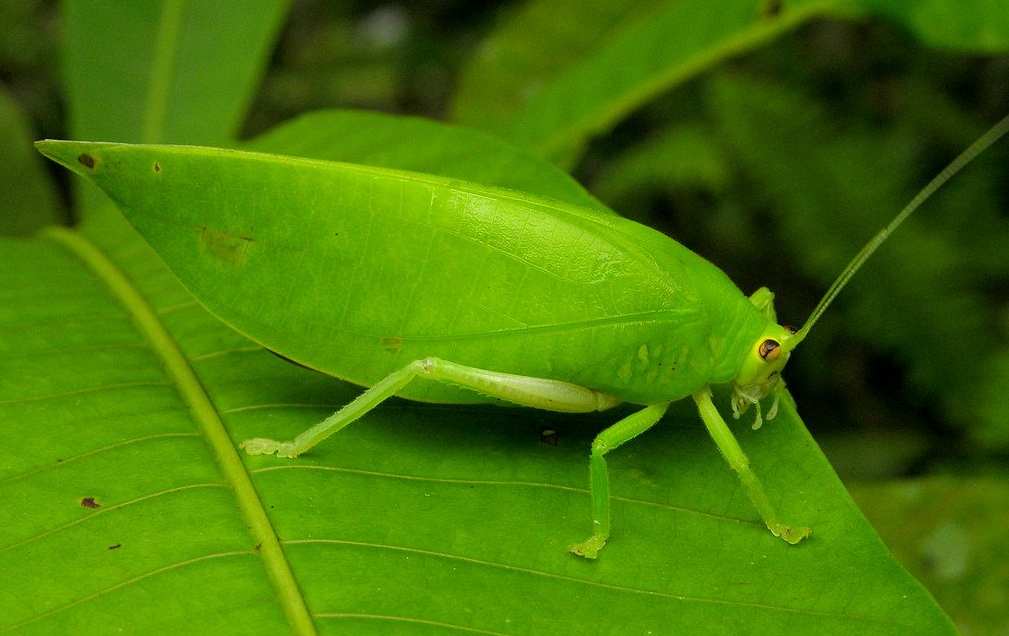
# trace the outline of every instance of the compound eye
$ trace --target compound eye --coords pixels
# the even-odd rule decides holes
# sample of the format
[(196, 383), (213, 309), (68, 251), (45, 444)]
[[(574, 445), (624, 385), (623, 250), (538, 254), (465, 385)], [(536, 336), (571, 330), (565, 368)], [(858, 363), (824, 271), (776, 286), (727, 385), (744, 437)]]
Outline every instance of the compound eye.
[(759, 346), (758, 353), (763, 360), (772, 362), (778, 358), (781, 353), (780, 348), (780, 344), (776, 341), (772, 339), (765, 339)]

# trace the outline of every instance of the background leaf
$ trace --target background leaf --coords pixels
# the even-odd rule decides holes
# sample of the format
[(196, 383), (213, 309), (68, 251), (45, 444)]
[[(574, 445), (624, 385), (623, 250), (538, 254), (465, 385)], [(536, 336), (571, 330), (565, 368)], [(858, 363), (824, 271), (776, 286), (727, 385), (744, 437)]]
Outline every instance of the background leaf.
[[(801, 0), (786, 3), (779, 13), (760, 0), (732, 0), (720, 3), (718, 11), (711, 11), (710, 2), (694, 0), (645, 4), (630, 2), (588, 4), (567, 0), (544, 0), (527, 4), (483, 44), (483, 49), (465, 71), (453, 110), (458, 121), (486, 129), (564, 165), (570, 165), (591, 136), (608, 129), (634, 109), (664, 91), (732, 55), (753, 48), (814, 15), (826, 14), (831, 6), (845, 3)], [(544, 23), (543, 15), (551, 15), (562, 24), (588, 24), (588, 28), (554, 31), (547, 39), (535, 26)]]
[(57, 199), (55, 185), (43, 170), (37, 156), (30, 151), (32, 137), (26, 120), (18, 104), (13, 101), (4, 87), (0, 86), (0, 234), (13, 235), (26, 235), (45, 226), (64, 221), (64, 214)]
[(563, 165), (573, 165), (591, 138), (609, 129), (645, 103), (728, 58), (753, 49), (812, 18), (861, 19), (870, 14), (881, 15), (901, 25), (926, 42), (967, 51), (997, 53), (1009, 47), (1009, 21), (999, 0), (892, 2), (885, 0), (795, 0), (777, 3), (760, 0), (735, 0), (720, 3), (718, 12), (701, 0), (644, 3), (633, 0), (588, 4), (574, 0), (539, 0), (523, 4), (508, 15), (467, 66), (453, 104), (453, 117), (460, 122), (491, 131)]
[(209, 3), (180, 1), (120, 3), (113, 0), (67, 0), (64, 4), (66, 30), (65, 57), (67, 88), (73, 98), (69, 109), (70, 129), (75, 136), (99, 140), (220, 144), (236, 136), (271, 49), (287, 7), (287, 0), (267, 0), (249, 11), (247, 4), (233, 0)]
[(550, 163), (495, 137), (476, 131), (418, 118), (396, 117), (366, 111), (316, 111), (297, 118), (242, 144), (243, 149), (334, 161), (343, 161), (400, 170), (425, 172), (485, 185), (530, 192), (609, 214), (613, 211), (601, 204), (569, 175)]
[(988, 477), (958, 478), (946, 476), (887, 483), (866, 483), (853, 485), (850, 492), (896, 554), (911, 572), (947, 601), (946, 606), (964, 634), (997, 634), (1009, 630), (1009, 618), (1005, 611), (1009, 578), (1009, 556), (1001, 530), (1009, 524), (1009, 489), (1004, 481)]
[[(3, 576), (2, 630), (23, 633), (138, 631), (144, 633), (171, 633), (181, 621), (205, 633), (275, 633), (287, 623), (263, 562), (269, 559), (248, 529), (254, 520), (240, 514), (250, 490), (234, 480), (234, 470), (215, 460), (212, 437), (221, 435), (219, 426), (195, 409), (202, 394), (184, 381), (171, 355), (176, 345), (158, 333), (162, 326), (150, 318), (150, 308), (118, 270), (90, 242), (65, 230), (53, 230), (43, 240), (3, 242), (4, 291), (1, 339), (5, 377), (23, 377), (25, 382), (5, 383), (0, 401), (5, 433), (24, 442), (23, 448), (6, 447), (0, 460), (4, 523), (0, 548)], [(206, 325), (217, 327), (203, 311), (188, 316)], [(172, 297), (173, 284), (161, 300)]]
[(948, 0), (927, 0), (919, 2), (894, 2), (887, 0), (860, 0), (861, 4), (870, 10), (904, 25), (923, 41), (932, 44), (978, 53), (1003, 53), (1009, 45), (1009, 22), (1006, 18), (1005, 5), (997, 0), (970, 0), (959, 2)]

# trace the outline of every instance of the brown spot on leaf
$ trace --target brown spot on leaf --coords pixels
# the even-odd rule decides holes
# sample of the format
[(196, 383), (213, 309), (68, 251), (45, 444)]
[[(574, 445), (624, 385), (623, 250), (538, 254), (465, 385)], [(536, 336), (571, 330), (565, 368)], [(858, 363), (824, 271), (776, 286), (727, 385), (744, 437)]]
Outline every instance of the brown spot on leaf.
[(403, 342), (400, 337), (383, 337), (380, 342), (384, 350), (395, 355), (399, 352)]
[(153, 165), (153, 171), (156, 173), (160, 173), (161, 169), (159, 162), (155, 161)]
[(117, 543), (109, 546), (108, 547), (109, 550), (113, 550), (118, 549), (122, 547), (122, 543)]
[(94, 497), (85, 497), (81, 499), (80, 504), (83, 507), (91, 509), (96, 509), (102, 506), (96, 501)]
[(784, 0), (766, 0), (761, 10), (762, 17), (767, 18), (773, 18), (779, 15), (783, 8)]
[(84, 166), (89, 169), (93, 169), (97, 163), (96, 158), (92, 155), (88, 153), (83, 153), (78, 156), (78, 162)]

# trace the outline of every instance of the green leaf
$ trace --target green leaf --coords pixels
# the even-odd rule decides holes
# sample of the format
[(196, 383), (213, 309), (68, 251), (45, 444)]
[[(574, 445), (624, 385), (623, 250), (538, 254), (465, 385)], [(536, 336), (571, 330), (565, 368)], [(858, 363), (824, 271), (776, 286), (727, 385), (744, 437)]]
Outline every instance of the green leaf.
[[(21, 633), (113, 631), (176, 633), (181, 620), (201, 633), (281, 633), (282, 623), (303, 617), (302, 602), (319, 632), (388, 633), (669, 633), (955, 633), (925, 590), (896, 564), (852, 503), (787, 401), (779, 417), (757, 433), (741, 426), (740, 439), (784, 517), (814, 526), (813, 539), (791, 547), (769, 536), (691, 408), (682, 404), (662, 426), (613, 453), (615, 535), (597, 563), (572, 557), (565, 547), (588, 531), (587, 452), (593, 433), (617, 416), (571, 417), (520, 409), (466, 408), (395, 402), (381, 407), (298, 461), (239, 457), (233, 442), (256, 435), (293, 436), (348, 401), (361, 390), (282, 362), (210, 318), (145, 251), (130, 246), (100, 250), (78, 235), (58, 230), (35, 242), (0, 242), (0, 365), (19, 382), (0, 385), (0, 418), (11, 441), (0, 449), (0, 560), (2, 570), (28, 573), (0, 578), (0, 629)], [(72, 166), (90, 145), (52, 144), (45, 149)], [(154, 165), (142, 161), (143, 171), (117, 176), (120, 188), (141, 190)], [(163, 215), (202, 205), (199, 194), (188, 201), (170, 197), (156, 204)], [(237, 165), (222, 153), (214, 180), (225, 185)], [(272, 550), (270, 527), (281, 546)], [(560, 432), (544, 438), (544, 425)], [(83, 507), (89, 497), (102, 508)], [(299, 183), (310, 196), (313, 182)]]
[(562, 0), (526, 1), (510, 12), (483, 42), (465, 68), (453, 101), (453, 119), (475, 126), (483, 126), (493, 129), (513, 116), (530, 97), (529, 92), (537, 90), (565, 72), (570, 65), (590, 55), (595, 48), (623, 27), (648, 17), (656, 8), (655, 0), (626, 0), (592, 3)]
[(99, 140), (217, 144), (235, 138), (284, 18), (289, 0), (264, 0), (251, 5), (240, 0), (201, 2), (140, 0), (126, 3), (113, 0), (65, 0), (63, 10), (66, 32), (64, 67), (70, 102), (70, 130), (74, 136)]
[(603, 200), (620, 209), (622, 214), (627, 215), (627, 209), (637, 204), (641, 207), (646, 207), (644, 199), (653, 192), (682, 188), (695, 188), (713, 192), (724, 191), (729, 180), (728, 159), (717, 144), (713, 143), (711, 131), (696, 123), (678, 121), (637, 143), (609, 161), (601, 170), (593, 187), (594, 192)]
[[(586, 3), (575, 0), (542, 0), (526, 4), (485, 41), (477, 57), (464, 71), (454, 104), (455, 120), (488, 130), (557, 162), (567, 163), (592, 135), (605, 131), (633, 110), (663, 92), (737, 53), (754, 48), (812, 17), (830, 15), (849, 4), (840, 0), (799, 0), (782, 3), (781, 11), (765, 0), (731, 0), (720, 2), (715, 12), (707, 0), (680, 0), (658, 3)], [(567, 20), (580, 28), (560, 31), (554, 26)]]
[(0, 85), (0, 234), (13, 235), (27, 235), (47, 225), (66, 221), (56, 198), (55, 185), (43, 169), (43, 165), (31, 147), (32, 136), (22, 113), (5, 88)]
[(532, 193), (610, 214), (611, 210), (600, 203), (570, 176), (552, 164), (495, 137), (473, 130), (420, 118), (396, 116), (381, 113), (347, 110), (328, 110), (304, 114), (242, 145), (247, 150), (285, 154), (324, 160), (353, 162), (372, 166), (434, 174), (444, 177)]
[(885, 16), (911, 30), (916, 37), (929, 44), (977, 54), (998, 54), (1009, 50), (1009, 13), (1003, 0), (917, 0), (913, 2), (895, 2), (891, 0), (859, 0), (869, 11)]

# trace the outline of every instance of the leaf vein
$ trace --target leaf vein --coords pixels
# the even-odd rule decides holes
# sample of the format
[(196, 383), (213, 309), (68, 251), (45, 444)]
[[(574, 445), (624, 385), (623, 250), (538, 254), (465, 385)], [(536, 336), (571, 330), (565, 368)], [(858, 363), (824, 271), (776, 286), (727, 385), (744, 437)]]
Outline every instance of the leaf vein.
[(228, 349), (211, 352), (191, 357), (190, 362), (197, 362), (220, 357), (236, 354), (261, 351), (265, 349), (257, 344), (252, 345)]
[(484, 634), (490, 636), (510, 636), (506, 633), (480, 629), (439, 621), (412, 617), (359, 613), (328, 612), (313, 614), (316, 618), (326, 618), (330, 619), (339, 618), (368, 619), (407, 623), (428, 626), (450, 629), (467, 633)]
[(463, 563), (494, 568), (605, 589), (668, 599), (674, 601), (729, 606), (740, 606), (793, 614), (852, 619), (872, 623), (888, 625), (897, 625), (893, 621), (843, 612), (833, 612), (790, 607), (745, 601), (673, 594), (656, 590), (649, 590), (585, 579), (481, 559), (410, 547), (350, 540), (310, 538), (312, 539), (291, 539), (282, 541), (285, 545), (306, 544), (338, 545), (343, 546), (391, 551), (427, 556)]
[(16, 624), (0, 629), (0, 632), (10, 632), (25, 626), (110, 593), (148, 578), (193, 564), (219, 558), (234, 556), (256, 556), (255, 551), (232, 551), (203, 555), (165, 566), (133, 577), (48, 611)]
[(199, 437), (196, 432), (170, 432), (168, 433), (159, 433), (121, 441), (98, 448), (92, 449), (79, 454), (52, 463), (37, 467), (29, 471), (0, 479), (0, 484), (12, 482), (56, 468), (64, 466), (72, 462), (118, 448), (142, 442), (160, 439), (178, 437)]
[(169, 382), (146, 381), (140, 381), (138, 382), (131, 382), (108, 384), (82, 388), (68, 391), (50, 393), (34, 396), (22, 397), (5, 400), (0, 400), (0, 406), (36, 401), (40, 401), (86, 394), (96, 392), (126, 388), (148, 387), (159, 386), (171, 386)]
[[(586, 488), (541, 482), (509, 480), (484, 480), (453, 478), (446, 478), (401, 474), (331, 466), (307, 465), (280, 465), (249, 470), (253, 475), (282, 470), (320, 470), (393, 479), (431, 483), (456, 484), (470, 486), (500, 486), (541, 488), (589, 495), (590, 491)], [(669, 504), (611, 494), (610, 500), (661, 508), (672, 511), (692, 514), (714, 519), (763, 527), (759, 523), (738, 518)]]
[(158, 314), (163, 316), (178, 311), (200, 306), (196, 300), (190, 300), (159, 308), (156, 310)]
[(107, 351), (114, 351), (136, 349), (146, 349), (146, 344), (135, 342), (125, 342), (123, 343), (114, 343), (95, 345), (84, 345), (78, 346), (39, 350), (22, 350), (5, 354), (5, 358), (10, 359), (25, 357), (36, 357), (62, 355), (67, 354), (77, 355), (88, 353)]
[(219, 483), (207, 482), (209, 483), (190, 484), (171, 488), (147, 494), (131, 500), (112, 505), (105, 506), (85, 516), (49, 529), (37, 534), (0, 548), (0, 552), (8, 551), (27, 544), (90, 520), (98, 516), (148, 500), (170, 494), (201, 488), (222, 488), (227, 486), (224, 482)]

